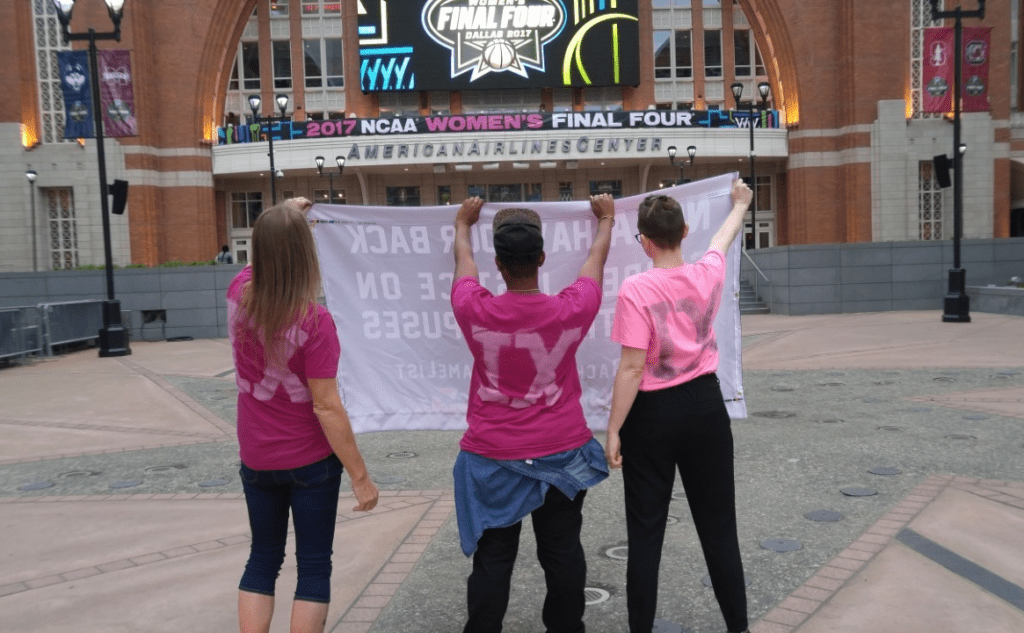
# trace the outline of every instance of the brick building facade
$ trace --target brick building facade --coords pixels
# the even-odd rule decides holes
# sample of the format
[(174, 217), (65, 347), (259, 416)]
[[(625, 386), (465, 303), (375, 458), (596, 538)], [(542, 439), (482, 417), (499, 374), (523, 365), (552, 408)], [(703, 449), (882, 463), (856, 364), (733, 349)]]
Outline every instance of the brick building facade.
[[(271, 201), (266, 142), (220, 145), (218, 128), (245, 119), (247, 94), (261, 94), (264, 114), (272, 114), (275, 93), (287, 93), (292, 120), (367, 120), (406, 115), (512, 112), (700, 111), (734, 107), (729, 85), (741, 81), (748, 100), (761, 80), (771, 83), (770, 107), (779, 113), (780, 129), (757, 129), (758, 211), (757, 241), (761, 246), (950, 238), (952, 230), (951, 194), (935, 187), (930, 161), (934, 155), (951, 153), (952, 127), (946, 119), (919, 114), (920, 28), (929, 25), (927, 0), (655, 0), (639, 2), (641, 83), (627, 88), (547, 88), (530, 91), (363, 93), (360, 89), (358, 0), (186, 0), (157, 3), (127, 0), (120, 41), (99, 46), (131, 50), (139, 137), (106, 140), (108, 179), (123, 178), (131, 183), (127, 215), (113, 217), (114, 261), (119, 264), (211, 259), (225, 243), (244, 260), (250, 219)], [(478, 193), (493, 199), (552, 200), (604, 191), (633, 195), (685, 178), (748, 170), (748, 130), (720, 127), (617, 131), (588, 130), (581, 146), (579, 130), (489, 135), (489, 144), (563, 140), (569, 150), (544, 157), (424, 157), (417, 153), (429, 145), (472, 141), (474, 132), (408, 136), (400, 141), (418, 156), (368, 157), (353, 150), (354, 138), (306, 138), (274, 143), (279, 194), (323, 198), (334, 187), (336, 202), (431, 206)], [(2, 25), (0, 116), (0, 273), (103, 263), (95, 142), (61, 141), (62, 114), (52, 67), (53, 51), (64, 48), (50, 0), (16, 0)], [(1019, 235), (1024, 197), (1024, 126), (1018, 53), (1022, 0), (988, 0), (983, 25), (992, 27), (991, 112), (965, 115), (965, 238)], [(111, 30), (102, 0), (78, 0), (71, 29)], [(665, 148), (697, 146), (697, 159), (683, 173), (669, 162)], [(328, 186), (312, 159), (327, 156), (325, 172), (334, 168), (335, 155), (356, 156)], [(609, 148), (619, 138), (630, 139), (629, 150)], [(33, 185), (24, 176), (29, 168), (39, 174)]]

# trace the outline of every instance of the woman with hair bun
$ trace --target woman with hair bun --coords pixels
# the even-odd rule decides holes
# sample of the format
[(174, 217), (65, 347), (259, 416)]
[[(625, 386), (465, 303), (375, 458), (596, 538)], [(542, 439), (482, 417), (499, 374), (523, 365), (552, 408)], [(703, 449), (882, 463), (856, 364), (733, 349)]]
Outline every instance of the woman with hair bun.
[(353, 510), (368, 511), (375, 507), (379, 493), (369, 476), (340, 398), (336, 379), (340, 348), (333, 317), (316, 301), (320, 286), (320, 271), (313, 237), (305, 213), (312, 204), (301, 197), (268, 209), (259, 216), (253, 228), (251, 262), (232, 280), (227, 293), (230, 332), (238, 390), (237, 425), (242, 479), (252, 535), (251, 552), (239, 585), (238, 614), (241, 633), (267, 633), (274, 610), (275, 582), (284, 560), (289, 513), (294, 524), (298, 578), (291, 614), (291, 631), (323, 633), (330, 599), (331, 558), (342, 470), (347, 468), (357, 504)]

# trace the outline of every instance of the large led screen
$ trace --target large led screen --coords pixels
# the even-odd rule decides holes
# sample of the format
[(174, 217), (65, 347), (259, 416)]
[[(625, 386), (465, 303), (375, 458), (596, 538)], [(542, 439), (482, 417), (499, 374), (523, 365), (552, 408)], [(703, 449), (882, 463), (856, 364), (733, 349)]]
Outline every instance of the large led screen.
[(360, 86), (364, 92), (388, 91), (535, 88), (542, 87), (635, 85), (639, 84), (639, 35), (636, 0), (359, 0)]

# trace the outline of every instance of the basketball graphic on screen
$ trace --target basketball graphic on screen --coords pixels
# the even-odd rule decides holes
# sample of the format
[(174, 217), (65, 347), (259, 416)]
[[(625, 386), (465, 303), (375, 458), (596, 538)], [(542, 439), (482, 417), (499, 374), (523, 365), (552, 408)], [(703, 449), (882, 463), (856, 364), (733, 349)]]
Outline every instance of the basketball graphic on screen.
[(515, 48), (506, 40), (494, 40), (485, 47), (483, 53), (483, 57), (488, 66), (496, 70), (503, 70), (512, 65), (516, 57)]

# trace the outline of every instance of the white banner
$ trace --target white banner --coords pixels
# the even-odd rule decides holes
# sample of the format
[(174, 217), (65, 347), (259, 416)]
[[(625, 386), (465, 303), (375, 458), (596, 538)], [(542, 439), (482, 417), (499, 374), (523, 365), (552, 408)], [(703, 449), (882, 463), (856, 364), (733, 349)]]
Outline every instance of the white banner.
[[(338, 378), (342, 397), (356, 432), (395, 430), (465, 430), (465, 416), (472, 359), (453, 314), (449, 299), (454, 267), (453, 251), (455, 206), (414, 207), (377, 207), (317, 204), (309, 211), (322, 269), (327, 305), (336, 323), (342, 349)], [(652, 267), (635, 238), (637, 207), (647, 194), (615, 200), (616, 220), (604, 274), (602, 308), (577, 354), (584, 412), (593, 431), (606, 429), (613, 383), (621, 348), (609, 338), (621, 280)], [(536, 210), (542, 218), (546, 260), (540, 272), (540, 289), (553, 295), (576, 279), (590, 248), (596, 228), (589, 201), (485, 204), (471, 237), (481, 284), (495, 294), (506, 291), (495, 264), (490, 222), (498, 209), (525, 206)], [(738, 273), (741, 254), (738, 237), (727, 255), (728, 270), (720, 309), (714, 324), (720, 356), (718, 375), (731, 417), (747, 417), (742, 387)], [(657, 191), (680, 200), (690, 231), (682, 246), (685, 261), (694, 263), (705, 253), (711, 239), (731, 209), (730, 192), (735, 173)]]

